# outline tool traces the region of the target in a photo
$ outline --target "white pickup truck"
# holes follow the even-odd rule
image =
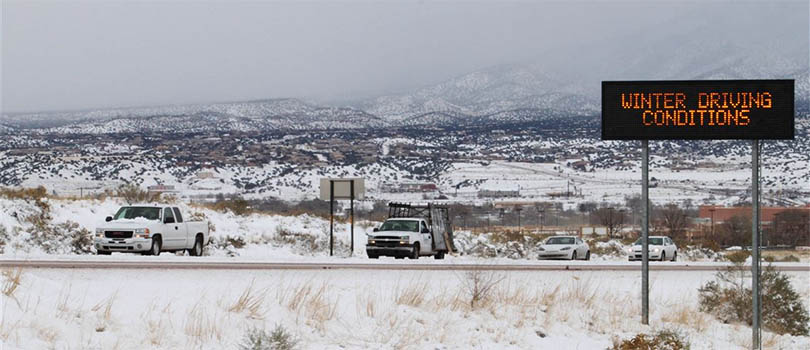
[[[198,256],[202,255],[203,246],[209,243],[209,226],[207,221],[184,221],[183,217],[178,208],[158,205],[122,206],[115,215],[107,218],[105,223],[96,228],[94,243],[98,255],[108,255],[112,252],[139,252],[145,255],[159,255],[161,251],[174,251],[187,250],[191,256]]]
[[[446,253],[454,251],[452,226],[449,217],[449,208],[445,206],[429,204],[423,205],[416,205],[400,203],[389,203],[389,217],[379,228],[375,228],[373,234],[369,235],[366,247],[368,257],[375,260],[381,256],[393,256],[397,259],[408,257],[412,259],[417,259],[421,256],[432,256],[436,259],[444,259]]]

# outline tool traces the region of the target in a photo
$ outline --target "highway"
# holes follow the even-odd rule
[[[600,262],[539,262],[510,264],[506,263],[487,264],[466,262],[460,263],[448,260],[443,262],[412,262],[408,261],[396,262],[274,262],[248,261],[208,261],[199,259],[181,260],[154,260],[150,259],[138,260],[61,260],[45,259],[39,260],[1,259],[0,268],[84,269],[120,269],[213,270],[448,270],[455,271],[476,270],[499,271],[640,271],[642,263]],[[721,263],[659,262],[650,262],[650,271],[713,271],[722,270],[730,265]],[[810,264],[773,264],[774,268],[779,271],[803,271],[810,272]]]

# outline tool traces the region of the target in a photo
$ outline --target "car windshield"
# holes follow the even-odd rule
[[[649,241],[649,245],[663,245],[663,239],[661,238],[649,238],[648,241]],[[641,245],[641,238],[640,238],[633,244],[636,245]]]
[[[566,245],[575,244],[575,239],[572,237],[552,237],[547,240],[545,244],[550,245]]]
[[[150,220],[159,220],[160,214],[160,208],[154,207],[123,207],[115,214],[114,219],[116,220],[123,219],[127,219],[144,218]]]
[[[379,230],[382,231],[406,231],[419,232],[419,221],[407,220],[388,220],[383,223]]]

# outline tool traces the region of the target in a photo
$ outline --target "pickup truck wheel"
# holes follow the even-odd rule
[[[587,251],[586,253],[585,260],[588,261],[590,260],[590,251]]]
[[[443,251],[439,251],[441,252],[437,252],[434,256],[434,259],[439,260],[440,260],[444,259],[445,255],[445,252]]]
[[[198,235],[195,240],[194,246],[190,249],[188,251],[190,256],[202,256],[203,247],[202,246],[202,237]]]
[[[677,259],[677,251],[675,251],[673,256],[671,260],[673,262],[675,262]]]
[[[160,254],[162,243],[159,237],[156,237],[152,239],[152,244],[150,250],[146,252],[144,252],[144,255],[148,255],[159,256]]]
[[[419,258],[419,256],[420,248],[419,243],[414,243],[413,249],[411,254],[410,258],[415,260]]]

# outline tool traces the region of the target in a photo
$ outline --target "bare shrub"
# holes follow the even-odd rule
[[[242,248],[247,245],[247,240],[242,236],[228,235],[223,236],[212,236],[210,244],[206,248],[217,250],[224,250],[228,256],[238,256],[239,254],[237,250]]]
[[[47,221],[35,220],[28,241],[31,245],[41,247],[46,253],[53,254],[88,254],[92,252],[93,239],[90,231],[82,227],[77,223],[72,221],[56,224],[52,224]]]
[[[47,198],[47,191],[45,187],[41,186],[34,188],[20,188],[16,189],[8,188],[0,188],[0,196],[9,199],[18,199],[27,200],[42,201],[42,199]]]
[[[690,345],[683,335],[676,331],[672,330],[662,330],[652,335],[640,333],[634,337],[623,341],[614,340],[614,345],[608,350],[690,350]]]
[[[116,192],[116,196],[120,197],[125,200],[128,204],[143,203],[151,203],[156,202],[161,200],[161,193],[154,193],[142,190],[141,188],[135,185],[130,184],[126,184],[119,187]]]
[[[245,335],[243,343],[240,345],[240,349],[245,350],[292,350],[297,348],[298,341],[296,337],[290,333],[281,325],[277,325],[271,332],[256,328],[248,329]]]
[[[493,271],[484,271],[480,269],[475,269],[466,272],[461,280],[462,288],[466,292],[470,299],[469,304],[472,309],[482,306],[486,302],[490,300],[491,294],[494,288],[506,278],[502,275]]]
[[[242,216],[251,214],[252,212],[248,201],[240,197],[234,197],[229,199],[219,199],[210,207],[213,209],[222,212],[227,212],[229,211],[236,215]]]
[[[0,225],[0,253],[4,253],[6,245],[9,243],[9,239],[8,232],[5,226],[1,224]]]
[[[742,264],[744,260],[742,254],[731,257],[733,264],[724,271],[718,272],[714,281],[710,281],[699,288],[699,298],[700,310],[709,313],[724,322],[740,322],[750,325],[753,318],[751,292],[748,286],[752,283],[746,267]],[[762,307],[762,322],[764,328],[779,334],[790,334],[795,336],[808,335],[810,331],[810,316],[799,295],[792,286],[788,276],[777,271],[769,264],[764,270],[761,277]]]
[[[207,221],[208,225],[209,232],[215,232],[216,230],[216,226],[212,223],[214,222],[210,221],[205,213],[197,211],[191,213],[189,217],[189,221]]]

